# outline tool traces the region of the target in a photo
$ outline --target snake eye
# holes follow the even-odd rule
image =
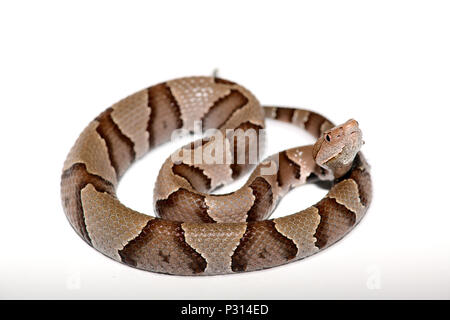
[[[326,134],[325,138],[329,143],[331,140],[331,138],[329,134]]]

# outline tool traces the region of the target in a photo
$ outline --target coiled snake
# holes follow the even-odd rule
[[[67,218],[77,233],[90,245],[111,258],[137,268],[155,272],[182,275],[212,275],[257,270],[276,266],[307,257],[335,243],[353,228],[363,217],[371,201],[371,180],[368,165],[359,150],[362,144],[362,134],[355,119],[336,127],[318,113],[292,108],[262,107],[252,93],[236,83],[215,77],[187,77],[164,82],[134,93],[103,112],[85,128],[70,151],[64,164],[61,185],[62,202]],[[171,139],[172,135],[181,130],[193,132],[199,124],[207,136],[178,150],[162,165],[154,190],[154,205],[158,218],[128,209],[116,198],[115,189],[121,176],[132,163],[143,156],[151,149]],[[249,170],[259,159],[264,147],[263,131],[266,117],[292,123],[305,129],[318,139],[315,144],[286,150],[271,156],[259,163],[243,187],[231,194],[215,195],[211,191],[234,180]],[[307,209],[276,219],[267,219],[280,200],[289,190],[302,184],[315,182],[326,184],[330,190],[322,200]]]

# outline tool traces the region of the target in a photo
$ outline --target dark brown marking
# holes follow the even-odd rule
[[[331,198],[324,198],[314,206],[319,210],[318,212],[321,217],[321,219],[314,236],[317,239],[316,246],[320,249],[327,247],[334,243],[345,235],[354,225],[356,221],[356,215],[344,206],[336,202],[336,200]]]
[[[232,145],[231,149],[233,158],[230,167],[232,170],[232,178],[236,179],[243,174],[250,168],[255,164],[250,163],[250,139],[247,137],[245,137],[245,143],[239,143],[238,134],[238,130],[242,130],[245,134],[249,130],[253,130],[256,134],[257,159],[261,158],[260,157],[260,153],[259,136],[261,127],[250,122],[246,122],[241,124],[235,129],[234,134],[230,138]],[[242,157],[244,154],[244,163],[237,163],[243,161],[238,161],[240,156]]]
[[[185,275],[202,273],[206,268],[206,263],[205,259],[186,243],[183,229],[180,227],[182,223],[157,219],[149,221],[142,231],[136,238],[132,240],[119,252],[122,262],[134,267],[139,267],[141,266],[147,270],[159,272],[185,274]]]
[[[278,171],[277,176],[278,185],[287,191],[295,180],[300,178],[300,167],[295,163],[289,159],[285,151],[279,153],[279,167]]]
[[[248,103],[248,99],[241,93],[238,90],[232,89],[228,95],[224,97],[218,99],[210,109],[203,119],[203,129],[205,130],[211,128],[221,128],[233,114],[236,111],[244,106]]]
[[[320,180],[316,173],[310,173],[310,174],[307,178],[307,183],[312,183],[319,187],[320,188],[326,190],[330,190],[335,183],[335,181],[329,180]]]
[[[314,137],[319,138],[321,134],[321,129],[320,131],[321,126],[326,120],[327,119],[317,113],[311,112],[310,111],[308,119],[305,123],[305,129],[313,135]]]
[[[199,139],[188,144],[187,145],[182,147],[183,149],[188,150],[193,150],[201,146],[203,146],[209,142],[210,142],[210,138],[208,137],[204,137],[206,138]]]
[[[99,124],[96,130],[98,133],[104,140],[106,144],[110,161],[119,179],[135,159],[136,155],[134,149],[134,143],[126,136],[122,133],[117,125],[112,119],[111,115],[113,108],[109,108],[101,114],[96,119],[99,123]]]
[[[363,171],[359,169],[355,169],[351,171],[350,178],[354,180],[356,183],[358,187],[359,195],[360,200],[363,206],[367,208],[370,204],[372,195],[372,186],[370,174],[367,170]]]
[[[274,222],[271,220],[248,222],[246,231],[232,257],[232,271],[237,272],[248,271],[261,269],[279,265],[287,262],[295,257],[297,253],[297,248],[294,242],[284,236],[276,230]]]
[[[163,258],[163,261],[167,263],[169,263],[170,253],[166,255],[167,254],[164,254],[162,250],[159,250],[159,251],[158,255]]]
[[[287,122],[289,123],[292,122],[292,119],[295,109],[291,108],[276,108],[276,119],[280,121]]]
[[[165,142],[170,140],[171,135],[174,130],[182,127],[183,123],[179,106],[169,87],[164,83],[147,88],[148,98],[148,106],[151,110],[150,116],[147,128],[149,135],[149,146],[152,148]]]
[[[206,192],[210,190],[211,186],[211,179],[205,175],[202,169],[193,166],[182,163],[173,165],[172,169],[173,173],[182,177],[186,179],[194,189],[200,192]]]
[[[99,176],[91,174],[87,171],[86,165],[83,163],[77,163],[63,172],[61,179],[61,192],[63,203],[65,213],[74,228],[82,237],[86,242],[92,245],[91,240],[87,231],[84,217],[84,213],[81,198],[81,191],[87,184],[91,184],[99,192],[106,192],[114,196],[115,194],[114,186],[109,182]]]
[[[224,84],[230,85],[234,85],[237,84],[233,82],[228,80],[217,77],[214,77],[214,81],[215,83]]]
[[[275,119],[276,117],[276,112],[278,108],[279,107],[273,107],[265,106],[263,107],[264,113],[265,118]],[[273,111],[273,110],[275,110],[275,116]]]
[[[265,248],[258,254],[258,256],[259,258],[263,259],[267,258],[266,257],[267,252]]]
[[[367,163],[360,158],[362,157],[361,153],[358,153],[355,158],[353,164],[352,168],[350,169],[348,173],[338,180],[338,182],[347,179],[353,179],[358,186],[359,196],[362,205],[367,208],[370,204],[372,196],[372,187],[371,176],[369,171]]]
[[[198,194],[182,188],[172,193],[166,200],[158,200],[155,205],[156,210],[160,218],[167,220],[187,222],[195,222],[212,223],[216,222],[207,214],[207,206],[205,202],[205,197],[199,194]]]
[[[247,221],[253,221],[262,220],[268,214],[272,204],[273,200],[273,194],[272,189],[269,183],[265,179],[261,177],[257,177],[249,186],[252,190],[253,194],[255,197],[254,203],[248,213]]]
[[[206,138],[199,139],[188,144],[182,147],[181,149],[183,159],[186,159],[188,154],[190,158],[186,160],[191,161],[191,163],[195,163],[195,149],[205,146],[209,141],[210,143],[210,138],[208,137],[204,137]]]

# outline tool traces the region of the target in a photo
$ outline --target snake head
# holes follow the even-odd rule
[[[351,119],[344,123],[324,132],[314,145],[313,150],[313,156],[318,166],[322,167],[333,174],[334,178],[338,178],[344,175],[349,170],[356,155],[359,151],[363,143],[362,137],[362,133],[356,120]]]

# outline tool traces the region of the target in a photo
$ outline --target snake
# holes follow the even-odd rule
[[[250,91],[235,82],[214,76],[192,76],[162,82],[134,93],[109,107],[86,126],[70,150],[64,163],[61,179],[61,196],[63,209],[72,227],[85,242],[106,256],[132,267],[153,272],[176,275],[208,275],[229,274],[266,269],[306,258],[329,247],[341,239],[359,223],[366,213],[372,198],[370,167],[360,150],[364,143],[358,121],[351,119],[340,125],[335,125],[329,120],[316,112],[292,107],[262,106]],[[118,182],[130,165],[158,146],[182,134],[191,134],[197,131],[203,133],[202,137],[178,149],[161,166],[156,181],[153,194],[154,215],[138,212],[121,203],[116,194]],[[314,136],[316,140],[314,144],[296,147],[262,158],[265,147],[265,119],[275,119],[302,128]],[[282,198],[292,189],[310,182],[328,190],[323,199],[307,208],[278,218],[269,218]],[[215,190],[234,181],[247,173],[251,174],[243,186],[231,193],[217,194]]]

